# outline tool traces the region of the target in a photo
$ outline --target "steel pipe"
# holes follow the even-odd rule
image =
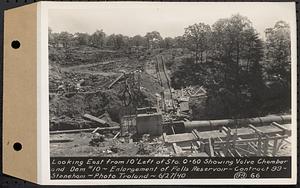
[[[187,132],[188,132],[194,129],[203,131],[212,130],[216,130],[224,126],[234,128],[239,127],[243,127],[248,125],[251,124],[258,126],[266,125],[272,123],[272,122],[276,122],[280,124],[284,124],[292,122],[291,121],[291,115],[285,115],[279,116],[271,115],[273,116],[259,117],[253,118],[237,119],[233,119],[213,120],[193,121],[188,121],[184,122],[184,125]]]

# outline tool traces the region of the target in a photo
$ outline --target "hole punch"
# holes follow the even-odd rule
[[[13,42],[12,40],[11,47],[15,49],[21,48],[20,47],[21,45],[19,41],[18,40],[14,40]]]
[[[15,151],[20,151],[22,148],[22,144],[18,142],[14,143],[13,147]]]

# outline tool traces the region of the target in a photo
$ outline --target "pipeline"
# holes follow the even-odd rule
[[[283,124],[290,123],[291,121],[291,115],[274,116],[272,115],[273,116],[259,117],[253,118],[237,119],[233,119],[213,120],[193,121],[188,121],[184,122],[184,126],[187,133],[195,129],[200,131],[217,130],[224,126],[226,127],[237,128],[246,126],[250,124],[258,126],[261,126],[269,124],[273,122],[278,122],[276,123]]]
[[[70,134],[75,133],[88,132],[92,132],[96,129],[94,128],[89,128],[87,129],[82,129],[68,130],[54,131],[50,131],[50,135],[57,134]],[[116,126],[112,127],[101,127],[97,128],[97,131],[106,131],[119,130],[120,128],[120,126]]]

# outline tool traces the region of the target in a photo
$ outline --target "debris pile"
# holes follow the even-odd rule
[[[99,133],[95,133],[92,138],[90,142],[89,141],[89,145],[94,146],[100,147],[98,146],[102,145],[100,144],[105,141],[105,136]]]
[[[96,117],[98,117],[106,113],[105,117],[110,121],[109,124],[114,126],[118,124],[115,122],[120,122],[119,116],[121,103],[120,99],[118,98],[118,94],[110,90],[106,91],[100,91],[88,93],[78,93],[68,98],[64,96],[57,96],[50,101],[49,110],[50,116],[52,119],[50,120],[51,130],[59,130],[81,128],[88,128],[97,126],[97,122],[93,122],[89,121],[83,119],[83,115],[87,113],[92,114]]]

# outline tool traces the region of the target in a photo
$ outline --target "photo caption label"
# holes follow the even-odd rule
[[[221,178],[225,179],[262,178],[291,178],[291,157],[262,157],[240,158],[189,158],[177,157],[173,158],[161,157],[152,158],[148,157],[133,157],[135,158],[123,157],[114,158],[104,157],[54,157],[50,159],[51,175],[51,179],[208,179]]]

